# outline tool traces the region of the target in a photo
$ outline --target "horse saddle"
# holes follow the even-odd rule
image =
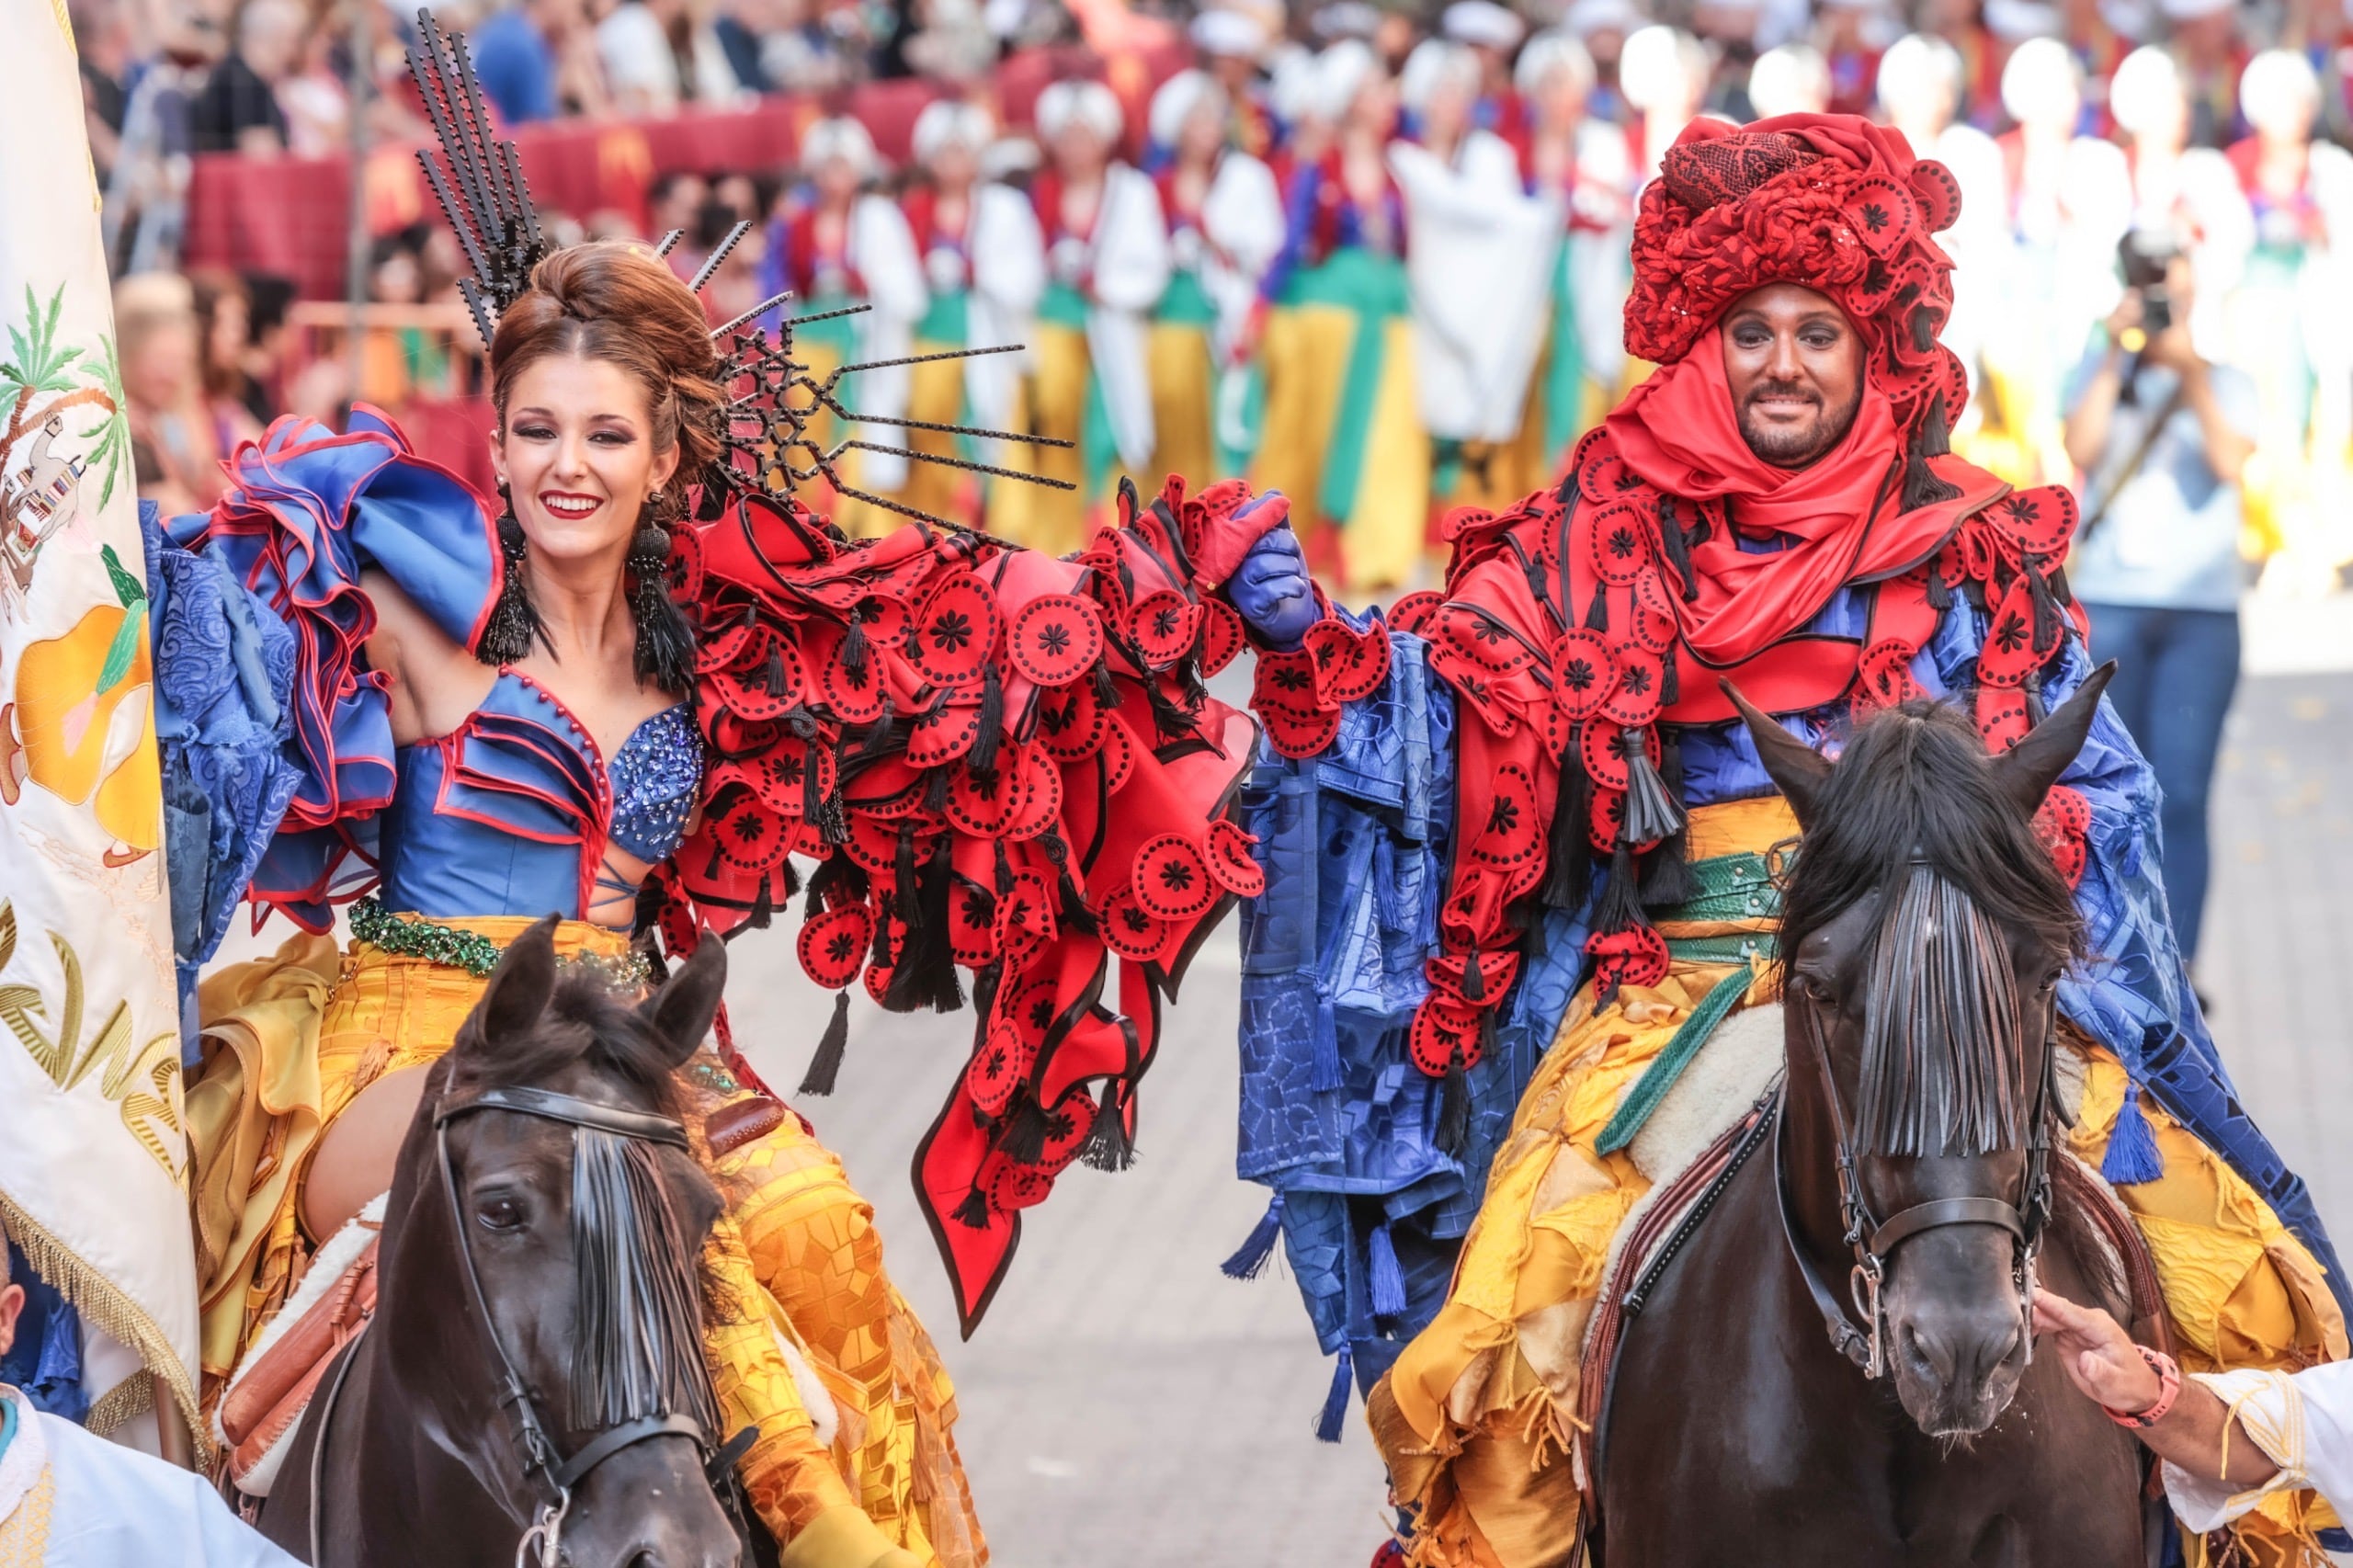
[[[292,1296],[249,1348],[222,1397],[216,1415],[217,1436],[229,1450],[228,1473],[240,1491],[253,1496],[268,1495],[287,1443],[321,1381],[341,1350],[365,1328],[377,1305],[379,1241],[385,1200],[380,1196],[322,1248]]]

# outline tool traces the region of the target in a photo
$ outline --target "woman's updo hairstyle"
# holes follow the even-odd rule
[[[667,591],[668,526],[684,517],[684,491],[722,457],[726,400],[716,350],[700,303],[663,261],[640,246],[618,242],[574,245],[548,256],[533,269],[530,287],[500,314],[489,356],[493,400],[503,435],[511,389],[524,369],[551,355],[574,356],[612,364],[629,373],[645,392],[654,450],[679,450],[678,470],[657,505],[650,506],[627,559],[637,631],[637,677],[682,695],[692,687],[693,632]],[[520,570],[528,541],[512,513],[511,498],[498,526],[506,562],[505,585],[476,652],[483,663],[503,664],[525,657],[532,642],[547,642]]]

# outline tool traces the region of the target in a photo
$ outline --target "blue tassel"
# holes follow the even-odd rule
[[[1373,1228],[1369,1238],[1370,1269],[1370,1289],[1371,1310],[1376,1317],[1394,1319],[1404,1315],[1407,1306],[1402,1270],[1393,1245],[1388,1222],[1384,1222]]]
[[[1250,1279],[1258,1277],[1271,1256],[1279,1234],[1285,1199],[1284,1193],[1279,1190],[1274,1195],[1266,1211],[1242,1244],[1222,1266],[1222,1272],[1231,1279]]]
[[[1336,1091],[1345,1085],[1345,1078],[1339,1051],[1337,1020],[1329,999],[1319,999],[1315,1018],[1310,1088],[1317,1092]]]
[[[1337,1353],[1334,1378],[1317,1422],[1315,1435],[1318,1440],[1328,1443],[1339,1443],[1354,1382],[1352,1351],[1345,1342]]]
[[[2103,1161],[2101,1175],[2112,1187],[2154,1182],[2164,1175],[2163,1160],[2151,1126],[2140,1105],[2142,1090],[2138,1082],[2130,1079]]]

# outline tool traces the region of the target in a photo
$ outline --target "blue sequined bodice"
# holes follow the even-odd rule
[[[704,759],[689,705],[674,705],[642,722],[606,763],[586,730],[551,694],[517,670],[504,669],[477,710],[453,733],[398,750],[395,799],[383,817],[380,868],[386,907],[443,918],[556,913],[572,919],[635,893],[638,880],[611,864],[608,850],[651,864],[669,857],[681,842],[697,799]]]

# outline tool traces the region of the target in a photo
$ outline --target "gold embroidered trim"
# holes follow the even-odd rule
[[[108,1436],[127,1421],[153,1408],[154,1381],[153,1376],[143,1369],[133,1373],[92,1403],[83,1422],[85,1429],[98,1436]]]
[[[152,1318],[110,1280],[26,1212],[5,1189],[0,1189],[0,1220],[40,1276],[89,1322],[136,1353],[146,1369],[167,1382],[192,1443],[199,1468],[209,1468],[213,1457],[210,1438],[199,1415],[195,1387],[188,1370],[165,1333]],[[122,1391],[119,1388],[106,1396],[110,1399]]]

